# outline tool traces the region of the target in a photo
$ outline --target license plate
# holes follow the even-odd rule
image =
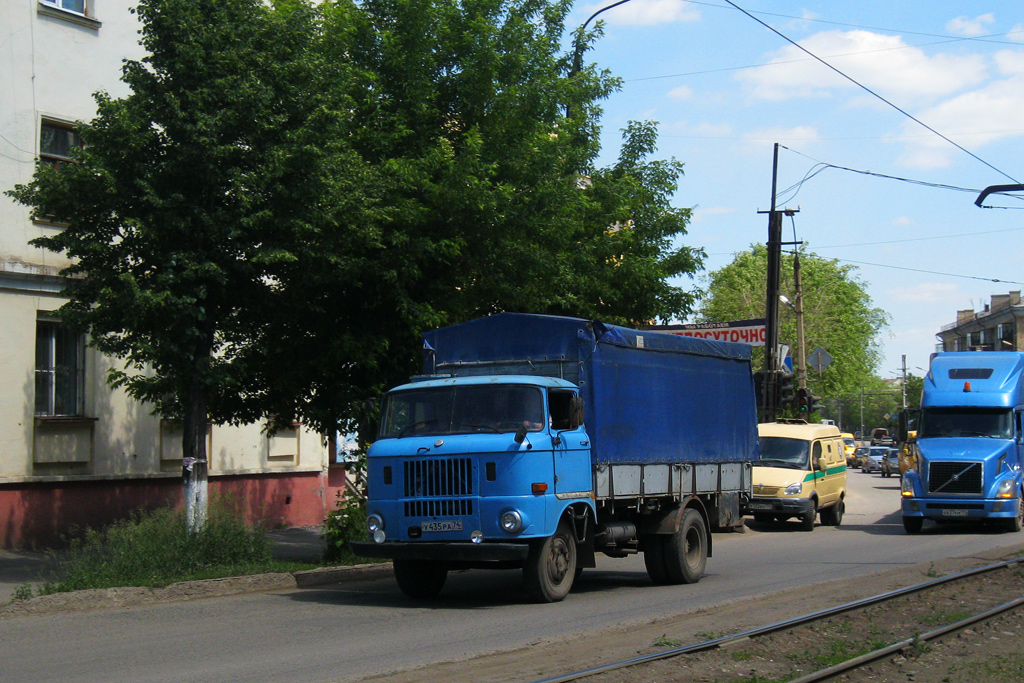
[[[942,509],[942,516],[947,517],[968,517],[968,511],[959,509]]]
[[[749,504],[749,509],[754,510],[772,510],[772,504],[768,503],[759,503],[753,502]]]
[[[422,522],[421,527],[424,532],[445,532],[460,531],[464,528],[461,520],[445,520],[443,521]]]

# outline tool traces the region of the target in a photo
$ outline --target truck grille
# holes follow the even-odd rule
[[[472,460],[468,458],[456,459],[412,460],[403,462],[404,486],[404,497],[408,499],[404,505],[405,515],[409,517],[428,517],[469,515],[473,513],[473,501],[469,496],[473,496],[473,473]]]
[[[929,466],[929,474],[928,489],[929,493],[981,495],[982,491],[982,464],[978,462],[932,462]]]

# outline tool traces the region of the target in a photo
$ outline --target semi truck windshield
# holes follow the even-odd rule
[[[917,438],[985,437],[999,439],[1009,439],[1013,437],[1013,411],[1006,408],[958,408],[922,408]]]
[[[528,431],[538,431],[547,424],[541,388],[530,386],[500,385],[470,385],[437,387],[399,391],[387,395],[383,404],[379,438],[398,438],[416,435],[446,435],[450,434],[515,432],[524,425]]]

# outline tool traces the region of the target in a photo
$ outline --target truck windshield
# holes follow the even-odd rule
[[[808,462],[809,442],[805,440],[779,437],[760,437],[760,456],[758,464],[780,467],[791,467],[797,469],[808,469]]]
[[[1001,439],[1009,439],[1013,437],[1013,417],[1012,410],[1005,408],[968,408],[959,407],[955,408],[922,408],[917,438],[968,437],[979,437]]]
[[[398,438],[415,435],[446,435],[450,434],[515,432],[524,425],[528,431],[539,431],[547,422],[544,415],[542,390],[538,387],[506,385],[471,385],[455,387],[451,386],[406,390],[386,395],[382,410],[379,438]]]

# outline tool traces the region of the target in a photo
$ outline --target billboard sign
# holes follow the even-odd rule
[[[752,346],[765,346],[765,318],[745,320],[716,323],[706,323],[656,326],[645,326],[643,329],[685,336],[696,337],[719,341],[727,341],[748,344]]]

